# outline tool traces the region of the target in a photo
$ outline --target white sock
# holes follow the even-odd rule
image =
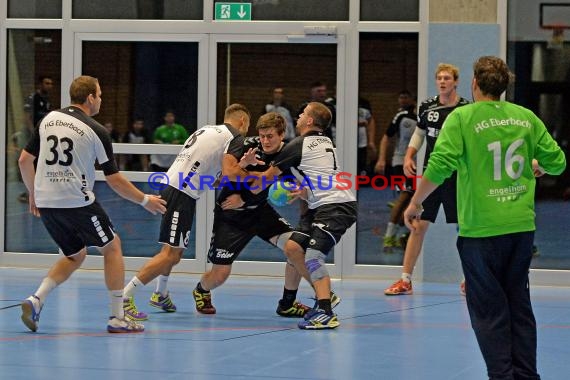
[[[404,282],[410,283],[411,281],[411,274],[407,273],[402,273],[402,277],[401,277]]]
[[[52,279],[48,277],[45,277],[36,292],[33,294],[40,299],[41,307],[45,301],[45,299],[50,292],[57,287],[58,284]]]
[[[135,292],[137,287],[141,287],[145,285],[135,276],[128,282],[128,283],[124,289],[124,297],[127,298],[133,296]]]
[[[393,236],[396,234],[396,229],[397,225],[391,222],[389,222],[386,230],[385,235],[386,237]]]
[[[124,319],[123,296],[123,291],[122,289],[120,290],[110,290],[109,293],[111,300],[111,316],[113,316],[119,319]]]
[[[169,278],[169,276],[161,275],[159,275],[157,279],[156,287],[155,292],[159,293],[164,296],[166,296],[168,292],[167,289],[168,282]]]

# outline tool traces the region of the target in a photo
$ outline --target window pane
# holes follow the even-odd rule
[[[61,32],[57,30],[8,30],[7,94],[6,146],[6,181],[5,250],[15,252],[31,252],[30,247],[39,247],[41,252],[54,252],[48,239],[41,238],[41,234],[45,232],[41,221],[28,213],[27,192],[21,178],[17,162],[20,153],[34,130],[34,125],[50,110],[60,108],[61,58]]]
[[[199,20],[203,19],[203,0],[124,0],[120,1],[112,0],[73,0],[72,17],[82,19],[136,19]]]
[[[317,44],[219,43],[217,60],[217,122],[222,123],[225,106],[235,102],[244,103],[252,114],[249,135],[256,135],[255,128],[258,118],[268,110],[267,105],[273,104],[274,87],[280,89],[280,105],[289,110],[289,114],[296,120],[302,104],[310,99],[312,83],[319,81],[325,89],[322,95],[326,98],[334,96],[337,71],[337,44]],[[238,259],[250,261],[284,261],[283,253],[262,240],[254,239],[244,250]],[[299,220],[300,212],[298,202],[289,206],[275,208],[291,225],[296,226]],[[326,257],[329,263],[334,261],[334,251]]]
[[[225,1],[219,0],[214,0],[214,10],[215,8],[215,3],[252,3],[252,20],[271,20],[294,21],[298,20],[321,21],[347,21],[349,18],[349,0],[313,0],[309,1],[303,0],[236,0]]]
[[[173,112],[175,123],[181,125],[190,133],[196,130],[197,113],[198,71],[198,42],[121,42],[89,41],[83,43],[82,73],[98,77],[103,93],[103,101],[100,113],[95,118],[103,124],[111,123],[118,139],[123,142],[127,133],[131,131],[136,119],[143,119],[149,142],[153,142],[152,136],[156,128],[165,123],[165,112]]]
[[[8,0],[8,18],[45,18],[62,19],[62,0]]]
[[[419,0],[401,0],[397,1],[389,0],[360,0],[360,21],[419,21]]]
[[[372,178],[376,175],[374,168],[378,155],[379,142],[399,108],[399,93],[405,89],[415,94],[417,90],[417,73],[418,35],[414,33],[361,33],[360,37],[359,84],[359,115],[362,108],[371,110],[371,117],[365,126],[374,130],[374,150],[359,139],[360,152],[358,172]],[[357,242],[356,263],[361,264],[402,265],[403,250],[399,247],[386,252],[383,251],[383,241],[391,211],[389,204],[397,198],[398,194],[392,187],[392,182],[389,170],[381,177],[376,177],[374,184],[379,190],[367,185],[357,191],[359,211],[357,223]],[[389,164],[392,157],[392,149],[385,154]],[[406,231],[404,226],[398,236]],[[390,140],[395,146],[395,141]]]

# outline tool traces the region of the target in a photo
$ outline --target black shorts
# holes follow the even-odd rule
[[[414,190],[414,181],[417,179],[406,177],[403,170],[403,165],[396,165],[391,168],[390,174],[391,178],[393,176],[403,177],[405,178],[404,187],[403,189],[399,184],[397,185],[395,190],[413,192]],[[398,181],[390,180],[392,181],[389,181],[390,184],[395,183],[401,183]]]
[[[301,218],[299,225],[296,229],[291,239],[301,245],[303,249],[312,248],[320,251],[326,255],[336,245],[348,228],[350,228],[357,220],[357,202],[347,202],[345,203],[328,204],[320,206],[315,209],[309,209]]]
[[[171,186],[167,186],[167,188],[161,191],[161,196],[167,202],[165,214],[162,215],[159,238],[159,242],[165,244],[178,248],[187,248],[189,242],[189,238],[194,219],[196,204],[196,200],[185,193]]]
[[[456,184],[457,176],[455,171],[452,176],[444,181],[439,187],[426,198],[422,205],[424,210],[421,216],[421,220],[426,220],[434,223],[437,217],[440,206],[442,203],[443,205],[447,223],[458,223],[457,210],[457,193]]]
[[[243,210],[239,211],[233,210],[229,210],[225,211],[218,207],[214,212],[214,221],[212,238],[208,254],[208,259],[211,263],[221,265],[231,265],[253,237],[257,236],[268,242],[273,237],[287,232],[291,232],[292,228],[288,222],[269,205],[266,203],[254,209]]]
[[[103,247],[109,243],[114,239],[115,233],[114,228],[107,214],[97,201],[90,205],[77,208],[39,208],[41,219],[48,232],[66,257],[76,254],[82,249],[86,247]]]

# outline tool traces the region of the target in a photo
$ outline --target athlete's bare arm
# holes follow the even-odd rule
[[[159,213],[164,214],[166,210],[166,201],[161,198],[160,196],[145,194],[136,188],[125,176],[118,172],[113,174],[106,176],[106,180],[111,189],[124,198],[140,205],[153,214]]]

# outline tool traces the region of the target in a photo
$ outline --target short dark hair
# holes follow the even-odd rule
[[[42,74],[37,77],[37,84],[42,84],[45,79],[51,79],[53,82],[53,80],[52,76],[43,74]]]
[[[326,86],[325,83],[324,83],[320,81],[315,81],[311,83],[310,87],[311,89],[314,88],[319,87]]]
[[[235,113],[241,112],[246,114],[250,120],[251,118],[251,114],[249,110],[248,110],[246,106],[238,103],[234,103],[229,106],[225,109],[224,115],[224,119],[226,119],[230,117]]]
[[[474,76],[478,86],[484,95],[488,95],[494,98],[499,98],[501,94],[505,91],[508,85],[514,78],[514,76],[505,62],[500,58],[493,56],[482,56],[473,64]]]
[[[311,108],[308,115],[313,118],[313,124],[317,127],[321,128],[322,131],[326,130],[329,126],[331,122],[332,118],[332,114],[329,108],[325,105],[319,102],[311,102],[306,106]]]

